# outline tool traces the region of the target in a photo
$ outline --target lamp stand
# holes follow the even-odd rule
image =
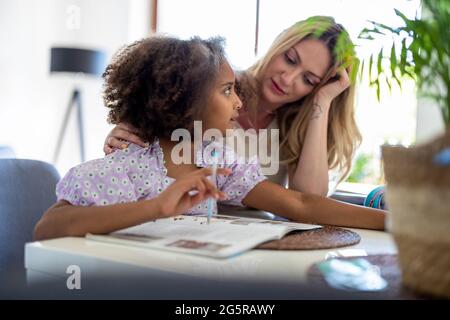
[[[77,110],[77,122],[79,135],[80,147],[80,151],[81,161],[84,162],[85,160],[85,146],[84,135],[83,116],[81,96],[81,92],[78,88],[74,88],[73,92],[68,105],[60,131],[54,155],[53,162],[56,163],[61,149],[63,140],[72,109],[75,106]]]

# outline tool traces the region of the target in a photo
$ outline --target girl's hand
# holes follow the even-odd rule
[[[325,101],[325,102],[330,104],[336,97],[349,87],[350,81],[348,73],[346,69],[342,69],[337,72],[338,80],[328,83],[321,88],[319,90],[316,95],[317,99],[321,101]]]
[[[227,197],[225,193],[217,189],[211,181],[207,179],[207,176],[212,175],[212,168],[202,168],[179,179],[178,179],[165,190],[156,198],[159,202],[159,206],[162,217],[168,217],[186,212],[189,209],[195,206],[206,199],[212,197],[216,199],[225,200]],[[217,168],[217,174],[228,175],[231,173],[231,169]]]
[[[134,143],[143,147],[147,147],[149,143],[146,143],[139,138],[134,132],[135,131],[132,126],[125,123],[120,123],[112,129],[112,130],[108,135],[105,140],[104,147],[104,151],[106,155],[107,155],[114,151],[114,148],[123,149],[127,147],[130,142]]]

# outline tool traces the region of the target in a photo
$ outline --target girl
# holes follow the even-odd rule
[[[281,132],[280,154],[283,161],[278,174],[267,176],[272,181],[285,187],[287,180],[290,189],[313,194],[326,195],[329,191],[329,170],[333,170],[339,178],[334,179],[342,181],[350,171],[352,158],[361,138],[354,116],[354,84],[349,79],[349,72],[357,68],[357,61],[349,35],[341,25],[336,23],[332,17],[315,16],[296,23],[281,33],[263,57],[247,70],[238,74],[237,91],[244,104],[237,119],[238,129],[280,128]],[[129,142],[146,145],[136,134],[132,124],[123,122],[113,129],[105,141],[104,151],[108,154],[116,148],[125,148]]]
[[[37,225],[35,231],[35,239],[42,239],[67,236],[83,236],[87,233],[107,233],[151,220],[183,213],[192,214],[202,214],[207,212],[206,199],[210,197],[236,205],[243,205],[270,212],[301,222],[378,229],[384,229],[385,215],[383,211],[344,204],[324,197],[296,192],[267,181],[257,161],[242,163],[235,158],[230,162],[222,157],[215,186],[205,178],[211,174],[206,158],[198,155],[212,145],[206,140],[196,150],[196,143],[188,142],[189,150],[183,149],[192,161],[176,165],[173,154],[177,146],[170,138],[175,129],[183,128],[192,133],[194,120],[200,120],[204,130],[215,129],[225,134],[242,104],[234,89],[235,76],[224,55],[220,39],[202,40],[196,38],[185,40],[163,37],[153,37],[135,43],[119,51],[105,72],[105,104],[110,108],[109,121],[113,123],[126,122],[131,124],[140,138],[151,142],[146,148],[133,144],[102,159],[90,161],[73,168],[57,185],[58,202],[47,211]]]

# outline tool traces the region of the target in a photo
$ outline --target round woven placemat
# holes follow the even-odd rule
[[[372,299],[433,299],[432,297],[415,292],[403,285],[402,282],[401,270],[399,266],[397,255],[383,255],[373,255],[358,257],[359,258],[363,258],[379,268],[381,276],[388,282],[388,286],[385,290],[373,292],[364,292],[365,298]],[[309,268],[307,272],[307,282],[316,288],[320,288],[324,290],[332,289],[342,291],[338,289],[335,289],[328,284],[316,263]],[[355,257],[338,257],[333,259],[347,260],[357,258]]]
[[[352,231],[336,227],[325,226],[322,228],[303,231],[297,230],[288,234],[280,240],[274,240],[266,242],[256,247],[256,249],[285,250],[312,250],[333,248],[347,246],[359,243],[360,241],[360,236],[356,233]]]

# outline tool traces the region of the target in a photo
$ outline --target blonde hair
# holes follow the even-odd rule
[[[357,70],[359,62],[354,51],[354,47],[348,34],[342,26],[334,21],[331,17],[316,16],[296,23],[281,33],[275,40],[265,56],[241,74],[239,87],[243,102],[252,118],[256,120],[262,78],[268,65],[274,57],[282,54],[302,40],[310,38],[315,38],[324,42],[332,53],[332,64],[320,84],[309,94],[298,101],[284,105],[276,110],[276,116],[280,130],[281,141],[280,152],[282,163],[287,164],[290,172],[294,172],[300,156],[313,109],[312,107],[314,95],[332,76],[337,67],[342,66],[350,70],[352,75]],[[349,87],[333,100],[329,113],[327,144],[328,169],[337,169],[341,172],[340,182],[350,173],[352,159],[355,151],[361,141],[361,136],[355,121],[354,106],[355,82],[353,78]]]

